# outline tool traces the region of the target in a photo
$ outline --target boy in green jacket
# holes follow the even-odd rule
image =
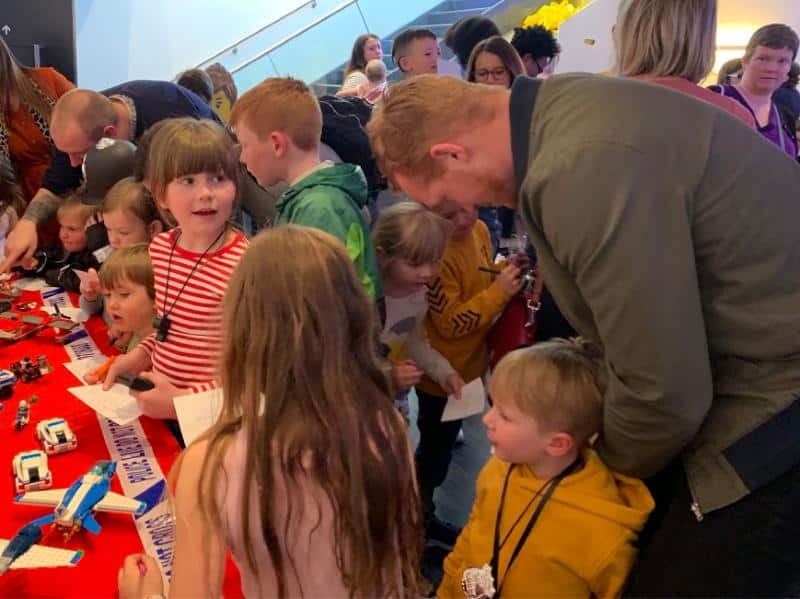
[[[262,186],[271,186],[281,181],[291,185],[277,203],[275,224],[295,224],[317,228],[335,236],[345,245],[366,291],[374,299],[379,300],[383,297],[374,247],[361,211],[367,203],[367,184],[360,167],[349,164],[336,164],[320,161],[319,150],[322,127],[322,116],[317,100],[304,82],[290,78],[270,78],[245,93],[235,104],[230,116],[230,124],[241,145],[241,161]]]

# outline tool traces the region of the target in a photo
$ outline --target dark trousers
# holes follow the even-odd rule
[[[677,460],[647,483],[656,501],[656,507],[640,539],[641,549],[639,561],[632,571],[624,595],[629,597],[800,597],[800,464],[791,470],[732,505],[705,515],[699,523],[690,509],[692,501],[682,464]]]
[[[452,455],[452,451],[461,426],[461,420],[440,422],[448,398],[428,394],[416,388],[419,406],[417,422],[420,438],[415,457],[419,487],[426,519],[434,517],[435,511],[433,495],[436,488],[441,485],[446,477]]]

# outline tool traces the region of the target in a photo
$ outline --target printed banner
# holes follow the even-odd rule
[[[125,495],[147,503],[147,509],[143,514],[135,516],[135,524],[146,553],[156,558],[161,569],[165,587],[164,597],[168,595],[175,538],[175,525],[166,480],[144,432],[138,420],[126,425],[117,425],[112,421],[98,414],[98,420],[112,460],[117,462],[117,473]]]
[[[69,357],[69,361],[74,361],[91,358],[98,357],[102,355],[98,347],[82,324],[69,333],[69,341],[64,346]]]
[[[41,290],[41,297],[43,304],[50,306],[58,305],[60,307],[74,307],[67,293],[62,288],[55,288],[47,290]]]

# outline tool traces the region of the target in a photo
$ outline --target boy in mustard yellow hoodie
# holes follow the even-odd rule
[[[468,210],[455,205],[450,211],[440,214],[454,225],[436,277],[429,285],[425,330],[430,346],[444,357],[466,383],[485,375],[488,366],[487,333],[509,299],[521,289],[520,268],[508,263],[497,277],[480,269],[493,266],[491,241],[486,225],[477,219],[476,209]],[[426,519],[426,537],[440,537],[442,529],[447,532],[446,537],[453,537],[435,518],[434,491],[445,479],[451,459],[452,450],[461,426],[461,420],[441,422],[448,394],[440,385],[420,372],[421,381],[416,384],[416,393],[419,401],[418,424],[420,438],[415,455],[420,492]],[[451,546],[454,539],[437,538]]]
[[[494,454],[481,472],[477,484],[477,496],[470,518],[444,565],[444,578],[437,592],[440,598],[517,597],[619,597],[636,555],[635,542],[655,504],[643,482],[611,472],[588,445],[589,439],[600,429],[605,376],[596,351],[582,340],[558,340],[511,352],[498,365],[491,379],[491,394],[495,403],[484,419]]]

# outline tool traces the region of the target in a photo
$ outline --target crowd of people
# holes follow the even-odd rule
[[[336,97],[316,98],[306,83],[289,77],[269,78],[241,95],[222,65],[182,72],[174,81],[129,81],[102,91],[77,89],[54,70],[23,67],[0,39],[0,233],[6,232],[0,271],[18,270],[79,294],[82,308],[103,318],[120,356],[106,372],[89,372],[85,381],[109,389],[119,373],[134,373],[154,383],[149,391],[133,392],[145,416],[160,420],[181,440],[173,398],[220,388],[223,410],[209,432],[185,449],[175,466],[175,553],[169,597],[219,595],[229,551],[239,567],[244,596],[385,597],[793,596],[800,593],[800,559],[793,547],[800,520],[792,508],[800,501],[800,316],[800,240],[798,236],[798,35],[785,24],[768,24],[756,30],[739,62],[725,66],[715,87],[700,86],[714,67],[717,0],[622,0],[613,33],[617,63],[612,75],[555,74],[562,47],[543,27],[520,28],[505,38],[488,17],[464,17],[443,36],[463,71],[463,78],[439,75],[440,42],[430,29],[407,29],[393,38],[390,68],[378,35],[358,36]],[[481,378],[489,392],[483,420],[492,452],[475,482],[476,499],[463,530],[437,517],[436,492],[447,476],[463,422],[444,418],[445,409]],[[159,568],[153,557],[135,553],[119,569],[119,596],[137,599],[165,594]],[[409,426],[411,393],[416,396],[419,442],[412,452]],[[381,193],[404,199],[380,203]]]

